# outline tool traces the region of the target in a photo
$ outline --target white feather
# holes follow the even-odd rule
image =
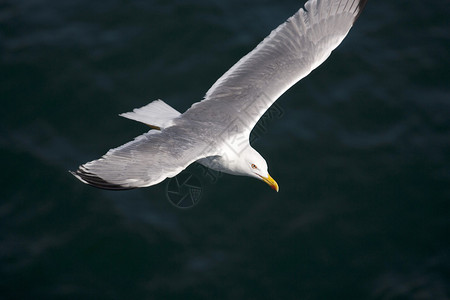
[[[130,112],[120,114],[120,116],[143,123],[151,126],[155,126],[161,128],[165,128],[169,127],[173,125],[173,120],[182,114],[167,104],[163,101],[159,99],[154,101],[147,105],[140,108],[137,108]]]

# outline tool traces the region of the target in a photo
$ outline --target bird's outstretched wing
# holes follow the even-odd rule
[[[333,50],[342,42],[368,0],[308,0],[305,5],[305,9],[301,9],[294,15],[276,29],[251,52],[245,56],[221,77],[216,82],[207,93],[204,100],[193,105],[185,114],[188,118],[200,120],[212,118],[221,122],[229,122],[239,117],[239,124],[243,124],[243,130],[249,133],[266,110],[290,87],[308,74],[326,60]]]
[[[148,186],[156,184],[162,181],[166,178],[175,176],[193,162],[209,155],[212,148],[191,130],[177,126],[174,126],[160,131],[152,130],[138,137],[134,140],[117,148],[109,150],[106,154],[99,159],[87,163],[82,165],[75,171],[71,173],[83,182],[99,188],[114,190],[122,190]]]

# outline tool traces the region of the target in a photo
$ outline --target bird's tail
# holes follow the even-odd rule
[[[172,125],[172,120],[182,114],[161,100],[155,100],[149,104],[140,108],[137,108],[130,112],[120,114],[120,116],[140,122],[146,124],[155,129],[161,130]]]

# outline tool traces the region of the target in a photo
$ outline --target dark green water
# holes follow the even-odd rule
[[[176,208],[166,199],[166,183],[139,190],[123,192],[102,191],[81,184],[67,172],[146,131],[145,126],[116,116],[160,97],[181,112],[200,99],[217,78],[302,5],[303,1],[236,0],[130,1],[92,1],[8,0],[0,2],[0,101],[0,154],[2,167],[0,201],[0,299],[306,299],[449,299],[450,295],[450,87],[450,7],[447,1],[371,0],[347,38],[325,64],[282,96],[277,103],[282,113],[264,123],[253,145],[267,159],[271,173],[281,186],[278,194],[258,180],[223,175],[215,183],[202,179],[203,195],[198,205],[185,211]]]

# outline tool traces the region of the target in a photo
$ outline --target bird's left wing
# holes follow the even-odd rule
[[[162,181],[166,178],[175,176],[193,162],[199,159],[213,154],[212,149],[208,143],[202,140],[191,130],[177,126],[174,126],[160,131],[152,130],[138,137],[134,140],[117,148],[109,150],[106,154],[99,159],[87,163],[82,165],[75,171],[71,173],[76,177],[83,182],[99,188],[114,190],[130,189],[140,187],[144,187],[156,184]]]
[[[294,15],[276,29],[251,52],[245,56],[221,77],[216,82],[207,93],[204,100],[193,105],[184,115],[190,119],[205,120],[217,120],[222,123],[231,122],[236,118],[240,120],[239,124],[243,124],[243,130],[249,133],[262,115],[276,100],[280,96],[295,83],[304,77],[326,60],[333,50],[340,44],[347,34],[368,0],[308,0],[305,5],[305,9],[301,9]]]

